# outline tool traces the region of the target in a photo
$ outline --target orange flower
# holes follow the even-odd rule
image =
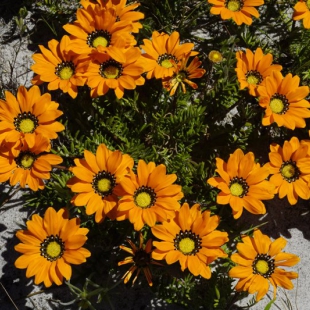
[[[219,216],[210,216],[210,211],[201,212],[199,204],[195,204],[190,208],[188,204],[184,203],[178,212],[175,218],[156,226],[152,227],[152,234],[162,241],[154,241],[153,243],[156,248],[153,252],[152,257],[157,260],[165,259],[168,264],[172,264],[179,260],[183,272],[187,267],[194,276],[200,275],[209,280],[211,276],[211,271],[209,265],[219,257],[227,257],[227,254],[220,248],[224,243],[228,241],[228,233],[215,230],[219,223]]]
[[[141,271],[143,271],[150,287],[153,285],[151,272],[149,266],[151,264],[162,265],[153,261],[151,257],[152,253],[152,239],[149,239],[145,246],[143,243],[143,236],[141,232],[139,234],[139,247],[137,248],[135,244],[131,240],[127,239],[127,242],[130,244],[131,248],[126,247],[124,246],[120,246],[121,249],[127,252],[133,256],[126,257],[123,261],[118,262],[118,266],[130,263],[134,265],[130,267],[130,268],[124,275],[122,278],[125,284],[129,281],[134,272],[137,271],[135,278],[133,279],[132,286],[134,284]]]
[[[260,6],[264,4],[264,0],[208,0],[209,3],[213,5],[209,13],[216,15],[221,15],[222,20],[226,20],[231,18],[235,21],[237,25],[245,24],[250,26],[252,23],[252,16],[259,18],[259,12],[254,7]]]
[[[54,120],[64,113],[56,108],[58,108],[59,104],[51,100],[51,96],[48,92],[42,95],[38,86],[33,86],[28,90],[23,86],[19,86],[16,97],[8,91],[5,92],[6,101],[0,99],[0,146],[3,141],[10,143],[15,143],[20,144],[24,139],[29,147],[33,147],[35,143],[35,135],[40,134],[49,139],[54,139],[58,136],[56,132],[64,131],[64,125]]]
[[[53,154],[46,154],[46,150],[50,144],[49,140],[41,135],[35,135],[35,142],[33,146],[29,147],[26,142],[18,149],[16,154],[11,152],[11,149],[7,143],[2,147],[0,147],[0,182],[5,182],[10,180],[10,185],[15,186],[19,181],[20,187],[25,188],[27,184],[33,191],[44,188],[44,180],[50,179],[50,172],[54,165],[58,165],[63,161],[60,156]]]
[[[209,178],[206,182],[222,191],[217,196],[217,203],[224,205],[228,204],[231,206],[234,218],[237,219],[241,216],[244,208],[251,213],[256,214],[265,214],[266,210],[264,205],[261,200],[273,199],[275,190],[272,183],[266,180],[269,174],[267,167],[260,167],[260,164],[255,162],[254,154],[250,152],[244,155],[243,151],[241,149],[237,149],[234,153],[230,155],[228,162],[226,164],[221,158],[216,158],[216,164],[217,168],[215,171],[220,175],[218,176]]]
[[[146,53],[141,55],[145,58],[145,72],[147,72],[146,77],[148,80],[154,77],[157,79],[163,78],[170,77],[177,71],[177,67],[173,65],[178,63],[183,59],[184,55],[190,53],[190,57],[198,54],[197,52],[191,51],[195,45],[192,43],[185,43],[180,45],[180,40],[179,33],[175,31],[170,36],[164,32],[160,33],[155,30],[152,34],[152,41],[145,39],[143,40],[144,44],[140,46]]]
[[[253,237],[247,236],[242,237],[242,243],[238,243],[237,246],[238,253],[233,253],[230,259],[238,265],[234,267],[229,271],[229,276],[233,278],[238,278],[239,280],[235,288],[238,291],[248,291],[251,295],[257,292],[256,299],[256,303],[269,291],[269,283],[274,287],[274,298],[275,300],[278,285],[286,289],[291,289],[294,287],[290,279],[296,279],[299,275],[295,272],[290,272],[278,267],[285,266],[294,266],[300,261],[299,257],[293,254],[281,252],[286,245],[286,241],[284,238],[280,237],[273,241],[266,235],[262,234],[258,229],[254,231]]]
[[[283,148],[277,144],[270,145],[269,162],[263,167],[266,167],[272,175],[270,178],[270,182],[274,184],[276,188],[276,193],[278,193],[280,198],[287,196],[289,203],[292,205],[296,204],[299,196],[303,199],[310,199],[310,191],[308,183],[310,180],[310,157],[307,153],[309,144],[305,143],[300,143],[297,137],[293,137],[288,141],[284,142]]]
[[[272,71],[276,70],[281,71],[283,66],[272,64],[273,58],[272,54],[268,53],[269,54],[264,55],[261,48],[257,48],[254,54],[251,50],[247,49],[246,48],[246,52],[240,51],[236,52],[237,64],[237,68],[234,70],[236,71],[241,90],[247,87],[250,95],[254,96],[258,96],[257,89],[258,86],[265,86],[266,77],[270,76]]]
[[[109,9],[101,8],[100,5],[89,5],[85,8],[77,9],[77,20],[72,24],[67,24],[62,27],[73,36],[71,36],[72,41],[70,45],[71,50],[78,54],[84,54],[88,55],[99,47],[101,52],[107,52],[112,57],[117,57],[120,53],[118,48],[113,46],[117,43],[123,47],[127,47],[136,45],[136,42],[134,38],[130,33],[132,29],[132,25],[125,20],[116,22],[116,13],[114,9]]]
[[[118,216],[117,220],[122,220],[129,218],[130,222],[134,225],[134,229],[138,231],[142,229],[145,224],[151,227],[155,225],[156,222],[161,222],[173,218],[175,215],[175,211],[180,208],[179,200],[183,197],[183,193],[181,191],[181,186],[172,184],[178,177],[174,174],[166,175],[166,167],[162,164],[156,167],[154,161],[147,164],[142,160],[139,160],[136,175],[131,171],[130,176],[125,178],[122,183],[123,192],[121,194],[122,197],[119,202],[118,211]]]
[[[54,39],[49,41],[48,44],[49,49],[47,49],[43,46],[39,45],[42,54],[34,54],[32,57],[35,62],[30,68],[37,74],[32,81],[33,84],[39,85],[44,82],[48,82],[48,90],[53,90],[60,89],[64,92],[69,94],[72,98],[76,98],[78,91],[76,86],[84,86],[86,78],[77,77],[76,73],[80,72],[82,67],[83,62],[79,62],[79,57],[68,49],[70,42],[69,36],[64,35],[60,42]]]
[[[86,206],[86,213],[90,215],[95,213],[95,221],[98,223],[103,221],[107,215],[113,219],[114,218],[114,214],[112,210],[116,208],[118,203],[119,189],[120,186],[124,177],[133,166],[133,159],[128,155],[122,155],[120,151],[111,151],[104,144],[100,144],[98,147],[95,155],[87,150],[84,151],[84,155],[85,159],[74,159],[76,166],[70,169],[75,176],[68,181],[67,186],[74,192],[78,194],[73,197],[71,202],[76,206]]]
[[[85,262],[91,254],[88,250],[82,247],[87,239],[86,235],[88,232],[88,228],[80,228],[79,222],[79,218],[68,219],[68,214],[64,208],[57,212],[52,207],[48,207],[42,219],[37,213],[33,215],[31,220],[26,222],[27,230],[20,230],[16,233],[16,237],[22,242],[15,246],[15,250],[23,254],[15,261],[15,267],[21,269],[27,269],[26,274],[27,278],[35,276],[34,284],[39,285],[42,281],[46,287],[50,287],[54,283],[61,286],[64,277],[67,281],[71,278],[72,270],[70,264],[78,265]]]
[[[309,29],[310,29],[310,1],[308,0],[299,0],[295,5],[294,7],[293,20],[303,20],[303,24],[304,28]]]
[[[262,120],[262,124],[266,126],[276,122],[279,127],[283,126],[293,130],[297,127],[304,128],[306,124],[304,119],[310,117],[310,112],[308,108],[310,108],[310,103],[305,98],[309,93],[309,86],[299,86],[300,78],[291,74],[286,75],[284,79],[280,71],[273,71],[270,76],[266,78],[266,82],[265,86],[259,86],[257,89],[259,97],[259,103],[260,106],[266,109],[265,114]]]
[[[194,89],[198,88],[197,84],[193,83],[190,79],[196,78],[200,78],[205,74],[205,70],[199,67],[202,63],[197,56],[194,58],[188,66],[187,63],[189,59],[190,53],[186,54],[177,65],[177,69],[173,76],[171,77],[164,78],[162,82],[164,88],[168,91],[170,91],[170,95],[173,96],[175,93],[179,85],[181,85],[183,93],[186,93],[186,88],[184,83],[188,84]]]
[[[115,57],[114,59],[103,53],[97,53],[92,55],[92,58],[86,71],[82,76],[87,77],[87,84],[91,89],[91,96],[94,97],[101,96],[107,93],[109,89],[114,89],[115,94],[119,99],[123,97],[124,93],[124,89],[135,89],[137,85],[144,85],[145,80],[141,75],[143,72],[143,65],[141,61],[141,53],[138,47],[132,47],[127,49],[123,53],[122,58]]]
[[[144,18],[144,14],[140,12],[134,12],[133,10],[140,6],[140,3],[132,3],[128,5],[126,5],[127,0],[97,0],[97,4],[98,3],[104,8],[108,8],[106,9],[112,8],[115,10],[116,14],[116,20],[114,21],[126,21],[127,23],[132,25],[132,29],[131,32],[136,33],[138,33],[141,28],[143,27],[141,23],[137,21]],[[90,4],[94,6],[95,4],[92,3],[87,0],[83,0],[79,3],[85,8]]]

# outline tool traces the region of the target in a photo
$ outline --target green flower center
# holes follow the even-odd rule
[[[270,259],[272,258],[268,255],[266,254],[258,254],[254,260],[252,264],[253,274],[259,274],[265,278],[269,278],[273,273],[275,269],[274,259]]]
[[[41,243],[40,248],[40,252],[41,256],[43,256],[49,261],[55,261],[60,258],[61,258],[65,250],[64,242],[62,240],[58,235],[54,236],[55,235],[50,235],[52,236],[49,236]]]
[[[55,241],[50,242],[47,246],[46,249],[47,256],[48,255],[53,258],[58,257],[61,252],[61,245]]]
[[[174,56],[166,53],[164,54],[159,56],[157,60],[157,63],[163,67],[167,69],[168,69],[174,66],[173,63],[177,64],[178,62],[177,58]]]
[[[33,133],[38,126],[38,119],[30,112],[25,112],[18,114],[19,115],[15,118],[14,119],[14,125],[16,130],[23,133]]]
[[[101,192],[108,192],[111,188],[111,180],[107,179],[100,179],[97,183],[98,190]]]
[[[182,71],[180,72],[176,75],[176,81],[180,83],[184,81],[184,78],[185,80],[187,76],[186,72]]]
[[[201,248],[201,238],[197,235],[191,231],[186,230],[184,231],[180,231],[180,233],[176,235],[175,239],[174,240],[174,244],[175,250],[179,250],[181,252],[185,255],[195,255]]]
[[[297,166],[296,167],[296,162],[295,162],[291,160],[283,162],[280,168],[280,172],[284,180],[285,180],[290,183],[295,181],[300,178],[299,177],[301,173]]]
[[[195,241],[189,238],[183,238],[179,243],[179,249],[182,253],[187,255],[192,252],[195,248]]]
[[[240,197],[244,197],[248,192],[249,187],[245,180],[243,178],[233,177],[235,178],[231,179],[229,186],[230,191],[233,196]]]
[[[101,171],[94,176],[92,183],[92,187],[97,194],[104,198],[112,194],[113,190],[116,185],[116,179],[114,175],[109,172],[105,171]]]
[[[225,7],[229,10],[233,12],[236,12],[241,10],[243,6],[243,1],[239,0],[228,0],[228,1],[226,0],[225,3]]]
[[[156,195],[155,191],[151,188],[146,186],[142,186],[137,189],[134,194],[134,199],[135,205],[143,209],[148,208],[154,205],[156,201]]]
[[[100,67],[99,72],[101,76],[107,79],[116,79],[120,77],[122,75],[123,67],[120,63],[115,61],[111,59],[101,64]]]
[[[246,79],[248,83],[248,84],[252,85],[256,85],[261,83],[263,79],[263,78],[259,72],[255,70],[251,70],[246,73]]]
[[[55,69],[55,73],[59,78],[63,80],[67,80],[71,78],[74,75],[75,71],[75,67],[73,63],[74,62],[65,62],[63,61],[62,63],[58,64],[56,68]]]
[[[310,0],[307,0],[306,3],[306,5],[310,11]]]
[[[276,93],[271,97],[269,105],[273,113],[280,114],[284,114],[288,111],[289,105],[289,103],[286,97],[283,95]]]
[[[30,170],[34,163],[37,157],[35,154],[29,151],[21,151],[18,157],[16,158],[15,159],[16,164],[21,168],[25,169]]]
[[[94,31],[88,35],[87,39],[86,43],[91,47],[97,48],[95,47],[101,46],[106,47],[110,45],[111,39],[111,35],[108,31],[104,30],[96,30]]]

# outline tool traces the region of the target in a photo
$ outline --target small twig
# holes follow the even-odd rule
[[[0,284],[3,289],[12,303],[14,306],[16,310],[19,310],[15,303],[14,302],[5,288],[1,282],[0,283]]]
[[[10,195],[1,203],[0,208],[1,209],[14,195],[20,190],[20,186],[19,186],[13,191],[14,192]],[[13,188],[11,188],[8,193],[10,193]]]

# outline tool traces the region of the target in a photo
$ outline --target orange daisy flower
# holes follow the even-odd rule
[[[97,0],[97,3],[101,5],[101,7],[109,9],[109,8],[113,8],[115,10],[116,14],[116,20],[114,21],[125,21],[133,26],[131,32],[136,33],[138,33],[141,28],[143,27],[139,20],[144,18],[144,14],[140,12],[136,12],[132,10],[136,9],[139,5],[140,7],[140,3],[133,3],[126,5],[127,0]],[[92,3],[87,0],[83,0],[79,3],[86,9],[89,4],[93,5],[97,5]]]
[[[86,206],[86,214],[91,215],[95,213],[95,221],[98,223],[103,221],[107,215],[113,219],[114,215],[112,211],[118,205],[119,188],[125,175],[127,175],[129,170],[132,169],[134,163],[132,158],[128,155],[122,155],[120,151],[111,151],[104,144],[100,144],[98,147],[95,155],[87,150],[84,151],[84,159],[75,159],[74,161],[76,166],[69,168],[75,176],[68,181],[67,186],[74,192],[78,194],[73,197],[71,201],[75,206]]]
[[[11,149],[8,144],[4,144],[4,146],[0,147],[0,182],[5,182],[9,180],[12,187],[19,183],[22,188],[25,188],[27,184],[33,191],[44,188],[44,180],[50,179],[50,172],[54,166],[59,164],[63,161],[60,156],[53,154],[47,154],[46,151],[50,144],[49,140],[41,135],[35,135],[35,142],[33,146],[29,147],[26,142],[18,149],[16,154],[11,152]]]
[[[229,277],[240,279],[234,288],[238,291],[247,291],[251,294],[257,293],[256,298],[256,303],[269,291],[269,283],[274,287],[274,298],[275,300],[278,285],[286,289],[292,289],[294,286],[290,279],[296,279],[299,275],[295,272],[287,271],[278,267],[285,266],[295,266],[300,260],[298,256],[290,253],[281,252],[286,245],[286,241],[284,238],[280,237],[273,241],[266,235],[262,234],[258,229],[254,231],[253,237],[247,236],[242,237],[242,242],[238,243],[237,246],[238,253],[233,253],[230,259],[238,265],[234,267],[229,271]]]
[[[282,71],[282,66],[275,64],[272,65],[273,57],[270,53],[264,55],[261,48],[257,48],[254,54],[250,49],[246,49],[246,52],[240,51],[236,52],[237,64],[236,71],[241,90],[247,87],[250,95],[254,96],[258,96],[257,89],[258,86],[265,86],[266,77],[270,76],[272,71]]]
[[[303,20],[303,24],[304,28],[309,29],[310,29],[310,1],[308,0],[299,0],[295,5],[294,7],[293,20]]]
[[[23,86],[19,86],[16,97],[8,91],[5,92],[5,101],[0,99],[0,146],[3,141],[10,143],[15,143],[20,144],[24,139],[29,147],[33,147],[35,143],[35,135],[40,134],[49,139],[54,139],[58,137],[57,132],[64,130],[64,126],[59,122],[55,121],[56,118],[63,114],[63,112],[57,109],[59,104],[51,100],[51,96],[48,92],[42,95],[38,86],[33,86],[28,90]]]
[[[200,78],[204,75],[206,71],[199,67],[202,63],[197,56],[194,58],[188,66],[187,64],[190,56],[190,53],[184,56],[180,62],[176,65],[177,69],[173,76],[171,77],[164,78],[162,83],[164,88],[169,92],[172,97],[180,84],[183,92],[186,93],[185,83],[192,87],[194,89],[198,88],[197,84],[193,83],[190,79],[196,78]]]
[[[152,239],[149,239],[144,246],[143,240],[143,236],[141,232],[139,234],[139,248],[129,239],[126,240],[130,244],[131,248],[126,247],[121,245],[120,248],[132,255],[127,257],[122,261],[119,262],[118,265],[119,266],[126,264],[134,264],[130,268],[124,275],[122,278],[125,284],[130,280],[135,271],[138,271],[132,282],[133,286],[142,269],[150,287],[153,285],[151,272],[149,266],[151,264],[162,265],[153,261],[151,257],[152,255]]]
[[[279,127],[283,126],[293,130],[297,127],[300,128],[304,128],[306,124],[304,119],[310,117],[310,103],[305,98],[309,93],[309,86],[299,86],[300,80],[298,76],[293,76],[289,74],[284,77],[284,79],[280,71],[273,71],[270,76],[266,78],[266,82],[265,86],[259,86],[257,89],[259,97],[259,103],[260,106],[266,109],[265,114],[262,120],[262,125],[267,126],[275,122],[276,122]]]
[[[219,224],[219,216],[210,216],[211,212],[207,211],[202,213],[198,204],[193,205],[190,209],[188,204],[184,203],[174,219],[155,226],[151,229],[154,236],[163,241],[154,241],[153,244],[156,248],[153,252],[152,257],[157,260],[165,259],[168,264],[172,264],[179,260],[183,272],[187,267],[194,276],[200,275],[209,280],[211,276],[211,271],[209,265],[219,257],[227,257],[227,254],[220,248],[224,243],[228,241],[228,233],[215,230]]]
[[[32,219],[26,222],[27,230],[20,230],[16,233],[16,237],[22,242],[15,246],[15,250],[23,254],[15,261],[15,267],[21,269],[27,269],[26,276],[28,278],[35,276],[34,284],[39,285],[42,281],[46,287],[50,287],[54,283],[61,286],[64,277],[67,281],[71,278],[72,272],[71,264],[77,265],[86,262],[86,258],[92,255],[88,250],[82,247],[87,240],[86,236],[89,230],[86,228],[80,228],[80,223],[78,218],[68,219],[68,212],[63,208],[57,212],[50,206],[46,211],[43,218],[36,214],[32,215]]]
[[[270,145],[269,162],[263,167],[266,167],[272,175],[270,178],[270,182],[274,184],[276,192],[279,194],[279,198],[283,198],[287,195],[288,200],[291,205],[296,205],[299,196],[303,199],[310,199],[310,190],[308,184],[310,180],[310,157],[308,154],[308,144],[300,143],[297,137],[293,137],[288,141],[284,141],[283,148],[277,144]]]
[[[160,33],[155,30],[152,34],[152,41],[147,39],[143,39],[144,45],[139,46],[146,52],[142,55],[145,59],[145,66],[146,78],[150,79],[154,77],[157,79],[174,76],[172,75],[177,71],[177,67],[173,64],[177,64],[183,59],[184,55],[190,53],[190,57],[198,54],[198,52],[192,51],[194,44],[192,43],[188,43],[180,44],[180,40],[179,33],[175,31],[170,36],[164,32]]]
[[[81,74],[82,76],[87,78],[87,84],[91,89],[91,96],[94,97],[101,96],[107,93],[109,89],[114,89],[115,94],[119,99],[123,97],[125,89],[135,89],[137,85],[142,85],[145,83],[145,79],[141,75],[144,71],[142,62],[141,61],[141,53],[138,47],[132,47],[125,50],[124,51],[121,58],[116,57],[112,59],[109,55],[102,53],[97,53],[92,55],[92,59],[89,63],[88,67],[85,73]]]
[[[173,218],[175,215],[175,211],[180,208],[179,200],[183,197],[183,193],[181,191],[181,186],[173,184],[177,177],[175,174],[166,175],[166,167],[162,164],[156,167],[154,161],[147,164],[142,160],[139,160],[137,168],[137,176],[131,171],[129,176],[124,179],[122,183],[123,192],[121,194],[122,197],[119,202],[118,211],[118,216],[117,220],[123,220],[129,218],[130,222],[134,225],[134,229],[138,231],[142,229],[145,224],[151,227],[160,222]]]
[[[48,44],[49,49],[47,49],[43,46],[39,45],[41,52],[33,55],[32,57],[35,62],[35,64],[31,66],[31,70],[37,74],[32,81],[33,84],[38,85],[42,84],[44,82],[48,82],[48,90],[52,90],[61,89],[64,93],[68,93],[72,98],[76,98],[78,91],[77,86],[84,86],[86,79],[78,76],[75,74],[81,71],[83,62],[80,62],[78,56],[72,52],[70,52],[68,47],[70,43],[69,37],[65,35],[62,38],[60,42],[54,39],[49,41]]]
[[[221,190],[221,191],[217,196],[217,203],[223,205],[229,204],[231,206],[234,218],[237,219],[241,216],[244,208],[251,213],[256,214],[265,214],[266,210],[264,205],[261,200],[265,200],[272,199],[274,196],[275,189],[272,183],[266,180],[269,174],[267,167],[261,167],[260,164],[255,162],[254,154],[250,152],[244,155],[243,151],[241,149],[237,149],[233,154],[231,154],[227,163],[220,158],[216,158],[216,163],[217,169],[215,170],[219,175],[219,176],[208,178],[207,183]]]
[[[232,18],[237,25],[245,24],[250,26],[252,23],[252,16],[259,18],[259,13],[255,7],[260,6],[264,4],[264,0],[208,0],[209,3],[213,5],[209,13],[216,15],[221,15],[222,20],[226,20]]]
[[[77,9],[77,20],[72,24],[67,24],[62,27],[71,35],[72,41],[69,48],[76,53],[89,55],[93,51],[97,51],[99,46],[101,47],[100,51],[109,53],[108,54],[112,57],[119,55],[120,53],[118,48],[114,46],[116,42],[123,47],[127,47],[136,45],[136,42],[134,38],[130,33],[132,30],[132,25],[125,20],[116,22],[116,13],[114,9],[107,9],[103,8],[99,5],[89,5],[85,8]]]

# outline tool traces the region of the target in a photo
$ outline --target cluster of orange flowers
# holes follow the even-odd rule
[[[206,70],[199,68],[201,64],[197,56],[188,65],[189,57],[199,53],[192,51],[193,43],[180,44],[179,32],[174,32],[170,35],[153,31],[152,40],[145,39],[144,44],[140,48],[135,46],[137,43],[132,33],[138,33],[142,26],[139,20],[144,18],[144,13],[132,11],[138,7],[140,3],[134,3],[126,6],[126,0],[99,0],[95,3],[85,0],[81,0],[82,7],[77,10],[77,20],[62,27],[71,35],[64,35],[60,41],[52,40],[48,42],[49,50],[43,46],[39,46],[41,53],[33,55],[35,64],[30,67],[37,74],[32,81],[35,86],[47,81],[49,90],[60,89],[75,99],[78,93],[78,86],[89,85],[92,98],[104,95],[112,88],[118,98],[122,98],[125,89],[132,90],[145,83],[145,78],[141,75],[145,74],[147,79],[163,79],[163,86],[173,95],[180,84],[184,93],[186,92],[185,83],[196,89],[198,84],[193,83],[190,79],[202,77]]]
[[[240,85],[240,89],[248,88],[249,94],[259,98],[259,105],[266,110],[262,120],[262,125],[267,126],[275,122],[279,127],[283,126],[293,130],[296,128],[304,128],[306,124],[304,119],[310,117],[310,103],[305,99],[309,94],[309,86],[299,86],[300,78],[289,73],[285,77],[281,74],[282,66],[277,64],[272,64],[273,60],[273,56],[269,53],[265,55],[260,47],[254,53],[247,48],[245,52],[241,51],[236,52],[237,63],[236,72]]]
[[[49,94],[41,94],[38,85],[48,82],[48,90],[60,89],[75,99],[78,94],[78,87],[88,85],[92,97],[103,96],[112,88],[117,98],[122,98],[125,89],[131,90],[145,83],[145,79],[161,79],[164,88],[173,96],[179,87],[185,93],[187,84],[196,90],[197,86],[191,79],[202,77],[205,72],[192,43],[180,44],[179,33],[175,31],[171,35],[154,31],[151,40],[143,39],[144,44],[137,48],[133,33],[138,33],[142,26],[139,20],[145,17],[142,13],[133,11],[140,5],[135,3],[126,6],[126,0],[98,0],[94,2],[83,0],[76,14],[77,20],[63,27],[71,36],[65,35],[60,41],[52,40],[48,42],[48,48],[39,45],[41,52],[33,55],[34,63],[31,68],[36,74],[32,81],[34,85],[27,91],[24,86],[19,87],[16,97],[10,92],[5,92],[6,100],[0,100],[0,182],[9,181],[12,186],[18,183],[35,191],[44,188],[44,180],[50,179],[50,170],[62,162],[61,156],[51,154],[51,140],[57,138],[57,133],[64,130],[64,126],[56,120],[62,113]],[[70,170],[74,176],[66,183],[74,194],[71,203],[78,207],[85,207],[86,215],[94,215],[95,222],[100,223],[106,218],[119,221],[129,220],[140,234],[139,247],[129,240],[130,247],[120,247],[131,255],[118,264],[134,264],[123,276],[125,284],[137,270],[134,281],[142,269],[149,284],[153,284],[149,266],[163,259],[168,265],[179,261],[182,271],[188,269],[193,275],[211,279],[210,265],[219,258],[228,257],[222,246],[228,241],[228,233],[217,230],[221,218],[208,211],[202,212],[199,205],[180,204],[183,194],[181,186],[174,183],[178,177],[174,174],[166,174],[166,165],[140,160],[135,168],[133,158],[117,150],[113,151],[101,143],[94,154],[84,149],[84,158],[76,158]],[[287,197],[290,204],[297,204],[298,197],[310,199],[310,141],[293,138],[282,146],[270,145],[269,162],[262,166],[256,162],[253,152],[245,154],[240,148],[230,155],[227,163],[220,158],[216,158],[217,176],[209,178],[206,182],[220,190],[217,196],[217,204],[230,205],[235,219],[240,217],[244,208],[252,214],[264,214],[266,210],[262,200],[272,199],[276,193],[280,198]],[[18,231],[16,235],[22,242],[14,248],[23,255],[14,262],[17,268],[26,269],[26,277],[35,276],[36,285],[43,282],[45,286],[58,285],[71,278],[71,264],[81,264],[92,254],[83,247],[87,239],[88,229],[80,227],[79,218],[69,219],[67,210],[62,209],[57,212],[51,207],[46,210],[43,218],[36,214],[27,223],[27,229]],[[274,122],[290,129],[305,127],[305,118],[310,117],[310,104],[305,98],[309,93],[308,86],[299,86],[299,77],[288,74],[283,78],[280,65],[272,64],[273,58],[271,54],[264,55],[259,47],[254,53],[249,50],[237,52],[237,74],[241,89],[248,88],[250,95],[259,97],[259,105],[265,109],[262,125],[269,125]],[[270,283],[274,288],[274,296],[278,285],[288,289],[294,288],[291,279],[297,278],[297,273],[286,271],[279,266],[293,266],[300,260],[296,255],[281,252],[287,242],[281,237],[273,241],[259,230],[255,230],[253,236],[242,236],[242,242],[237,244],[238,253],[232,254],[231,259],[237,265],[228,272],[230,276],[239,279],[236,290],[257,293],[255,300],[259,300],[268,292]],[[258,17],[258,11],[253,7],[262,5],[264,0],[208,0],[212,5],[211,14],[221,14],[222,20],[231,18],[239,25],[252,23],[251,16]],[[294,20],[304,18],[304,27],[310,27],[309,1],[301,1],[295,5]],[[146,224],[158,241],[148,240],[145,246],[141,231]],[[209,56],[216,63],[222,60],[222,55],[213,50]]]
[[[31,87],[28,91],[24,86],[19,86],[16,98],[11,92],[7,91],[5,93],[6,100],[0,100],[0,163],[1,167],[0,176],[0,182],[5,182],[9,180],[12,187],[18,183],[24,188],[28,185],[32,190],[36,191],[44,188],[43,180],[49,179],[52,166],[57,165],[63,161],[60,156],[49,153],[51,149],[51,139],[57,138],[57,132],[64,130],[64,126],[59,122],[54,120],[63,113],[58,109],[58,103],[51,100],[51,95],[47,93],[42,95],[38,86]]]
[[[216,15],[220,15],[223,20],[231,19],[239,26],[243,24],[250,25],[253,23],[252,16],[259,19],[259,12],[255,7],[263,6],[265,0],[208,0],[208,3],[212,4],[210,11],[210,13]],[[293,20],[303,20],[303,25],[306,29],[310,29],[310,4],[309,0],[299,0],[294,7]]]

